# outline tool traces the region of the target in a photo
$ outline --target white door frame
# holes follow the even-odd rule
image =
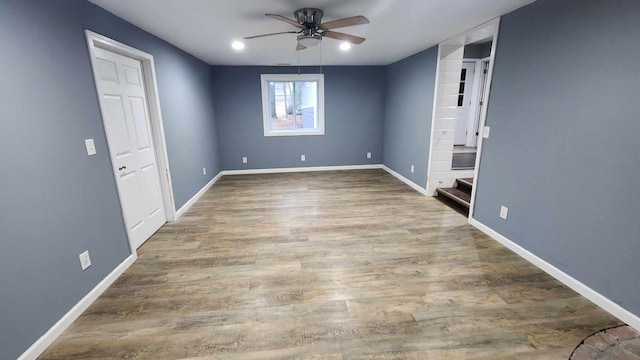
[[[493,75],[496,51],[498,40],[498,33],[497,29],[493,37],[493,39],[490,56],[489,58],[482,59],[483,62],[488,60],[489,64],[488,65],[486,80],[482,97],[484,103],[482,107],[480,107],[480,116],[478,130],[480,134],[477,141],[477,153],[474,171],[474,185],[472,188],[471,200],[468,218],[469,224],[473,219],[477,187],[476,185],[480,168],[482,154],[484,138],[482,135],[485,127],[491,87]]]
[[[484,91],[484,102],[488,104],[496,49],[500,22],[500,16],[463,33],[455,36],[439,44],[438,49],[431,129],[427,167],[427,181],[425,187],[429,196],[436,196],[436,187],[450,187],[454,185],[456,178],[472,177],[477,178],[482,154],[482,136],[479,137],[475,168],[471,170],[451,170],[451,159],[453,152],[453,135],[455,120],[454,107],[454,97],[456,101],[459,88],[453,85],[458,83],[463,60],[464,46],[482,40],[492,38],[492,47],[486,85]],[[485,123],[487,106],[483,106],[481,110],[479,129],[483,129]],[[472,216],[477,186],[472,189],[470,216]]]
[[[147,96],[150,119],[151,130],[155,148],[155,155],[158,167],[164,209],[168,221],[172,222],[176,220],[176,213],[171,180],[165,137],[155,70],[154,56],[101,35],[89,30],[85,30],[93,73],[99,100],[103,122],[106,118],[103,109],[102,97],[99,95],[98,88],[99,79],[96,70],[97,66],[95,52],[96,47],[108,50],[141,61],[143,72],[143,79]],[[136,254],[136,250],[131,243],[131,237],[127,228],[127,235],[131,249],[132,254]],[[114,171],[114,176],[119,175]],[[124,208],[122,211],[124,220]]]
[[[483,77],[486,81],[486,76],[483,76],[483,67],[485,62],[489,63],[491,58],[489,57],[479,59],[463,59],[463,61],[475,61],[476,65],[475,68],[472,98],[472,103],[476,105],[471,110],[470,115],[470,119],[468,122],[466,145],[468,147],[477,147],[478,142],[476,132],[479,132],[480,108],[480,101],[483,97],[479,94],[484,88],[482,83]]]

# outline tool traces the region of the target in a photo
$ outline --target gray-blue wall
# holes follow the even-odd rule
[[[83,0],[38,1],[34,0],[0,0],[0,233],[0,359],[13,359],[20,355],[130,254],[100,113],[84,32],[86,28],[154,54],[176,201],[179,207],[220,170],[211,92],[211,68],[206,64]],[[78,254],[89,249],[93,266],[81,272]],[[97,155],[86,156],[84,138],[95,138]],[[209,179],[202,176],[202,166],[209,168]]]
[[[297,67],[244,67],[214,66],[214,96],[220,143],[222,150],[222,166],[226,170],[349,165],[378,164],[382,163],[382,125],[384,114],[385,82],[385,67],[324,67],[325,107],[325,136],[284,136],[264,137],[260,74],[297,73]],[[302,73],[314,73],[320,70],[316,67],[302,68]],[[242,156],[248,157],[248,164],[242,164]],[[372,151],[372,159],[367,159],[365,154]],[[299,161],[302,154],[306,155],[306,162]]]
[[[640,74],[638,70],[640,27],[640,3],[636,0],[541,0],[503,17],[501,23],[487,121],[492,134],[484,143],[477,189],[475,218],[635,314],[640,316],[640,262],[638,258],[640,251],[640,189],[634,182],[640,175],[640,158],[638,151],[640,128]],[[510,208],[507,222],[498,217],[501,204]]]
[[[429,144],[431,132],[433,101],[437,62],[437,46],[388,66],[387,73],[387,81],[385,115],[383,131],[383,164],[416,184],[424,188],[426,185]],[[411,165],[415,165],[415,173],[410,172]]]

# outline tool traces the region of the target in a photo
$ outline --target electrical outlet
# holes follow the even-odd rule
[[[301,154],[300,159],[302,162],[306,161],[306,155],[302,155]]]
[[[508,216],[508,208],[504,206],[501,206],[500,215],[501,218],[506,220]]]
[[[489,126],[485,126],[483,130],[483,138],[489,138],[490,134],[490,128]]]
[[[91,266],[91,262],[88,250],[79,255],[79,257],[81,265],[83,271],[87,269],[87,268]]]
[[[96,150],[95,146],[94,141],[93,139],[85,139],[85,144],[88,156],[91,156],[96,154]]]
[[[372,153],[371,152],[367,152],[366,156],[368,158],[366,159],[371,159],[372,157]]]
[[[202,170],[203,171],[203,175],[206,175],[206,169],[204,166]]]
[[[415,169],[414,165],[411,165],[410,169],[411,173],[414,173]]]
[[[247,164],[248,162],[248,161],[247,157],[242,157],[242,162],[243,164]]]

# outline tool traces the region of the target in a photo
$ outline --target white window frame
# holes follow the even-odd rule
[[[263,122],[264,136],[297,136],[324,135],[325,128],[324,109],[324,74],[261,74],[262,105],[263,113]],[[268,92],[269,88],[268,83],[272,81],[285,82],[287,81],[292,82],[316,81],[318,85],[317,92],[317,129],[309,130],[270,130],[270,124],[271,116],[269,106]]]

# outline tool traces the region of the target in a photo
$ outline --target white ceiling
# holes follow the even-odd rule
[[[287,0],[88,0],[93,3],[178,47],[212,65],[257,65],[298,64],[298,54],[302,65],[387,65],[423,50],[494,18],[531,3],[536,0]],[[247,47],[241,51],[235,51],[230,47],[231,42],[249,36],[275,32],[295,30],[292,25],[264,16],[267,12],[294,18],[293,11],[302,7],[317,7],[324,11],[323,22],[356,15],[363,15],[370,20],[370,24],[341,28],[335,30],[367,38],[363,44],[354,46],[346,52],[337,49],[341,42],[326,38],[317,47],[297,52],[295,34],[287,34],[244,41]]]

